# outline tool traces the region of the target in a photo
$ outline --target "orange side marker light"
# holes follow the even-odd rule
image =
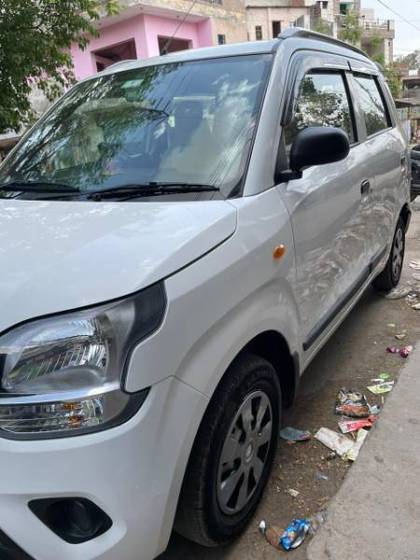
[[[282,258],[286,252],[286,249],[285,245],[281,244],[276,246],[275,247],[273,250],[273,259],[278,260]]]

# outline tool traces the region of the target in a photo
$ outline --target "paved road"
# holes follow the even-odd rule
[[[381,372],[387,371],[396,379],[405,361],[398,356],[386,354],[386,345],[398,343],[393,334],[407,328],[406,344],[420,340],[420,312],[413,311],[404,300],[390,301],[370,290],[364,297],[304,374],[297,403],[287,415],[286,422],[291,425],[315,432],[321,425],[337,429],[337,418],[333,413],[335,396],[339,388],[346,385],[364,390],[370,379]],[[289,446],[281,441],[272,475],[262,503],[247,531],[237,543],[225,549],[205,549],[174,535],[166,552],[158,560],[273,560],[287,556],[271,548],[257,532],[258,522],[263,518],[284,528],[292,518],[312,514],[322,508],[339,489],[349,466],[338,458],[332,461],[326,460],[327,450],[316,441]],[[411,258],[420,259],[420,205],[418,205],[408,236],[406,264],[402,282],[412,281],[412,270],[406,267]],[[306,558],[306,544],[293,553],[293,560],[302,560]],[[299,498],[293,498],[285,492],[289,488],[297,489],[300,493]],[[319,480],[319,473],[328,476],[328,480]],[[396,324],[395,328],[388,327],[390,323]],[[373,397],[371,402],[380,402]],[[374,517],[379,512],[371,512]]]

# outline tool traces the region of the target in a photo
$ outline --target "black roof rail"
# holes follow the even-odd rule
[[[367,54],[359,48],[349,44],[336,38],[313,31],[308,29],[297,27],[289,27],[279,34],[278,37],[280,39],[297,38],[305,38],[318,40],[338,46],[351,50],[366,57],[367,57]]]

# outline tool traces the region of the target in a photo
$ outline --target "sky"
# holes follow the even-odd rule
[[[420,48],[420,0],[383,0],[381,1],[400,15],[396,15],[377,0],[362,0],[362,8],[374,8],[376,18],[383,19],[394,19],[395,22],[396,34],[394,45],[394,51],[395,55],[404,55]],[[408,20],[411,25],[403,20]]]

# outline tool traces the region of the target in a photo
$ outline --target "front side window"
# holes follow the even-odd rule
[[[301,83],[292,121],[285,129],[285,140],[286,146],[290,147],[297,134],[305,128],[318,126],[342,128],[347,134],[351,144],[355,141],[354,128],[349,99],[343,75],[338,73],[311,72],[304,77]]]
[[[364,115],[366,125],[367,137],[390,127],[389,117],[377,82],[373,76],[355,75],[354,77],[356,90],[355,94]]]
[[[163,64],[135,69],[97,77],[75,86],[58,104],[26,137],[0,168],[0,183],[23,182],[44,182],[48,184],[64,184],[86,193],[125,185],[167,182],[210,185],[220,188],[224,196],[229,196],[243,177],[272,60],[271,55],[252,55],[193,62]]]

